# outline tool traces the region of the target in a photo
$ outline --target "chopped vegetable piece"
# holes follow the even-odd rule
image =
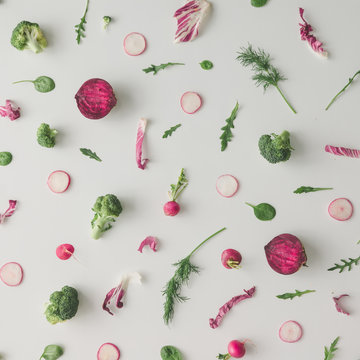
[[[5,218],[10,217],[12,216],[15,211],[17,203],[17,201],[15,200],[9,200],[9,206],[7,210],[6,210],[4,214],[1,214],[0,212],[0,224],[2,224],[5,220]]]
[[[75,250],[73,245],[69,244],[60,244],[56,249],[56,256],[61,260],[66,260],[73,256]]]
[[[323,44],[318,40],[317,40],[315,36],[311,34],[313,30],[312,26],[305,20],[303,16],[304,12],[304,8],[299,8],[300,17],[304,23],[300,23],[300,30],[301,40],[307,41],[310,46],[316,53],[326,57],[328,56],[328,53],[324,50],[322,46]]]
[[[49,360],[55,360],[62,356],[64,352],[62,348],[60,346],[56,345],[49,345],[47,346],[46,346],[43,353],[40,358],[40,360],[42,359]]]
[[[353,212],[353,208],[352,203],[347,199],[343,198],[339,198],[334,200],[330,203],[330,204],[328,208],[328,212],[331,217],[339,221],[344,221],[349,220],[352,216]]]
[[[83,16],[80,20],[80,23],[77,25],[75,25],[75,31],[77,34],[76,40],[79,45],[81,41],[81,39],[85,37],[85,24],[87,23],[86,19],[87,11],[88,13],[89,0],[86,0],[86,7]]]
[[[184,112],[188,114],[193,114],[198,111],[201,107],[202,103],[202,100],[199,94],[195,92],[190,92],[190,91],[184,93],[181,98],[180,101],[181,106]]]
[[[337,350],[336,346],[339,340],[339,337],[337,337],[331,344],[329,350],[325,345],[324,353],[325,351],[325,356],[324,360],[332,360],[335,355],[336,350]]]
[[[55,83],[53,79],[47,76],[41,76],[33,80],[24,80],[13,82],[13,84],[15,84],[25,82],[29,82],[33,83],[35,88],[38,92],[45,93],[52,91],[55,87]]]
[[[224,131],[220,137],[221,141],[221,151],[224,151],[227,147],[229,142],[232,140],[233,136],[231,129],[235,128],[234,127],[234,121],[236,118],[239,106],[239,105],[237,101],[236,104],[234,108],[231,113],[230,117],[225,120],[226,124],[225,126],[220,129]]]
[[[141,118],[138,123],[137,133],[136,146],[136,160],[138,168],[144,170],[149,160],[150,159],[142,159],[142,147],[146,128],[147,122],[146,118]]]
[[[259,140],[258,145],[261,154],[268,162],[273,163],[283,162],[288,161],[291,155],[291,151],[294,150],[291,146],[290,141],[290,133],[285,130],[279,135],[273,133],[270,135],[262,135]]]
[[[103,28],[106,30],[108,26],[112,20],[113,19],[109,16],[103,16]]]
[[[267,0],[251,0],[251,5],[255,7],[260,7],[264,6],[267,2]]]
[[[295,290],[295,293],[286,293],[279,295],[275,296],[278,298],[281,299],[289,299],[291,300],[295,298],[296,297],[301,297],[302,295],[310,293],[315,292],[315,290],[307,290],[303,291]]]
[[[37,130],[37,140],[38,144],[44,147],[48,148],[52,148],[55,146],[56,142],[56,136],[59,132],[55,129],[51,129],[49,125],[45,123],[42,123]]]
[[[306,186],[302,186],[298,188],[292,193],[299,194],[313,192],[321,191],[326,190],[331,190],[334,188],[326,188],[314,187]]]
[[[239,295],[232,298],[221,307],[215,319],[213,318],[209,319],[209,321],[210,327],[214,329],[218,327],[222,321],[225,315],[230,311],[232,307],[236,305],[240,302],[244,300],[252,297],[255,292],[255,286],[248,290],[244,290],[245,294]]]
[[[255,216],[260,220],[263,221],[268,221],[273,219],[276,215],[276,211],[274,207],[267,203],[261,203],[257,205],[253,205],[247,202],[244,204],[246,204],[253,208]]]
[[[237,193],[239,187],[239,183],[237,179],[233,176],[229,174],[219,176],[216,183],[216,189],[219,194],[224,197],[229,198],[233,196]]]
[[[107,311],[110,315],[114,315],[114,309],[119,309],[123,307],[123,303],[122,301],[129,284],[130,283],[134,283],[141,284],[141,276],[138,272],[129,273],[125,274],[121,277],[120,282],[118,286],[111,289],[106,295],[102,306],[103,310]]]
[[[232,340],[228,345],[228,353],[226,354],[220,354],[216,357],[219,359],[227,360],[233,357],[234,358],[241,358],[245,355],[246,351],[245,346],[246,341],[242,342],[238,340]]]
[[[142,241],[138,249],[138,251],[142,253],[144,246],[148,246],[155,252],[157,251],[156,247],[157,245],[157,241],[156,237],[150,236],[148,236]]]
[[[20,107],[19,107],[16,105],[10,100],[6,100],[6,105],[4,106],[0,106],[0,116],[4,117],[8,117],[12,122],[20,117]]]
[[[326,145],[325,147],[325,151],[332,154],[340,156],[344,156],[354,158],[359,158],[360,156],[360,150],[356,149],[352,149],[343,147],[337,147],[330,145]]]
[[[340,302],[341,298],[348,296],[350,295],[347,294],[343,294],[338,297],[333,297],[333,299],[335,303],[336,310],[341,313],[348,315],[350,315],[349,312],[346,311],[341,307]]]
[[[278,85],[279,81],[287,79],[282,75],[278,69],[271,65],[270,60],[270,55],[265,52],[264,50],[259,48],[256,50],[251,47],[253,46],[249,44],[247,48],[244,47],[240,48],[239,56],[237,58],[244,67],[250,67],[255,73],[252,78],[255,82],[256,86],[263,86],[265,92],[270,86],[274,86],[278,91],[284,100],[293,112],[295,115],[296,112],[284,95],[280,89]]]
[[[241,254],[236,250],[232,249],[227,249],[222,252],[221,257],[221,261],[224,267],[228,269],[239,269],[242,258]]]
[[[188,284],[190,277],[191,273],[199,273],[200,270],[198,266],[194,265],[190,262],[192,255],[203,245],[209,240],[226,229],[225,227],[224,227],[208,237],[202,242],[186,257],[174,264],[173,265],[177,268],[174,275],[167,283],[162,293],[165,298],[164,309],[164,313],[163,317],[165,324],[169,324],[174,316],[174,307],[176,302],[182,302],[188,300],[188,298],[181,295],[181,289],[183,285]]]
[[[9,262],[5,264],[0,268],[0,278],[3,283],[9,286],[16,286],[20,285],[23,279],[23,270],[21,266],[21,265],[16,262]]]
[[[172,135],[172,133],[176,131],[180,126],[181,128],[181,124],[178,124],[172,127],[168,130],[165,131],[162,137],[162,138],[166,138]]]
[[[90,158],[100,162],[102,161],[97,154],[89,149],[85,148],[80,148],[81,153],[84,155],[89,157]]]
[[[279,331],[279,336],[281,340],[288,343],[292,343],[296,342],[300,340],[302,336],[302,328],[301,326],[298,322],[291,320],[288,321],[282,324]]]
[[[173,346],[168,345],[161,348],[160,355],[162,360],[183,360],[183,357],[181,353],[178,349]]]
[[[210,9],[211,6],[209,2],[205,0],[190,0],[184,5],[175,12],[174,16],[177,21],[177,27],[174,43],[192,41],[198,36],[199,28],[201,22]]]
[[[97,353],[97,360],[119,360],[120,358],[120,352],[119,348],[115,345],[111,343],[103,343],[105,344],[101,345]]]
[[[28,21],[21,21],[14,29],[12,33],[11,39],[11,43],[16,49],[21,50],[28,49],[36,53],[40,52],[47,47],[47,41],[42,31],[37,23],[32,23]]]
[[[343,259],[339,260],[344,264],[339,264],[335,263],[333,267],[328,269],[328,271],[340,270],[339,271],[339,273],[342,273],[347,267],[349,272],[350,270],[351,272],[353,264],[354,265],[358,265],[360,260],[360,256],[357,258],[350,258],[347,260]]]
[[[213,63],[211,61],[207,60],[203,60],[203,61],[199,63],[202,69],[207,70],[209,70],[213,68]]]
[[[0,166],[6,166],[10,164],[13,158],[11,153],[9,152],[0,152]]]
[[[67,172],[60,170],[58,170],[51,173],[48,178],[47,183],[51,191],[55,193],[62,193],[66,191],[70,185],[71,180],[70,176]]]
[[[136,56],[140,55],[146,50],[146,46],[147,46],[145,37],[141,34],[136,32],[132,32],[125,37],[123,42],[123,46],[126,53],[127,54],[131,56]]]
[[[153,75],[156,75],[159,71],[164,69],[170,66],[179,65],[186,65],[183,63],[175,63],[170,62],[166,63],[158,65],[153,65],[153,64],[149,67],[141,70],[145,72],[145,73],[149,73],[153,72]]]

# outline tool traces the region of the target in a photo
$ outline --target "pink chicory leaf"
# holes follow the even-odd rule
[[[186,42],[191,41],[197,37],[199,29],[200,24],[203,18],[210,9],[210,3],[205,0],[189,0],[185,5],[180,8],[175,12],[174,16],[177,20],[177,29],[174,42],[176,43],[181,42]]]
[[[359,158],[360,156],[360,150],[347,148],[343,147],[337,147],[330,145],[326,145],[325,147],[325,151],[332,154],[340,156],[344,156],[354,158]]]
[[[0,223],[1,225],[4,221],[6,217],[11,217],[15,211],[17,202],[16,200],[9,200],[9,206],[7,210],[6,210],[4,214],[0,214]]]
[[[6,100],[6,105],[4,106],[0,106],[0,116],[4,117],[8,117],[11,121],[18,119],[20,116],[20,107],[19,107],[16,105],[10,100]]]
[[[248,290],[244,290],[245,294],[239,295],[234,297],[224,304],[219,310],[218,314],[215,319],[211,318],[209,321],[210,327],[214,329],[218,327],[226,313],[230,311],[233,306],[244,300],[252,297],[255,292],[256,289],[255,286]]]
[[[342,298],[350,295],[346,294],[343,294],[338,297],[333,297],[333,299],[335,303],[336,310],[341,313],[348,315],[351,315],[341,307],[340,302],[341,298]]]
[[[114,315],[114,310],[119,309],[123,307],[123,299],[129,284],[133,282],[136,283],[141,284],[141,275],[136,272],[132,273],[129,273],[122,276],[120,283],[117,287],[112,288],[106,295],[102,306],[103,310],[107,311],[110,315]]]
[[[139,168],[143,170],[145,169],[146,165],[149,160],[147,159],[142,160],[142,146],[144,138],[146,128],[147,120],[143,118],[139,120],[137,132],[136,147],[136,159],[138,167]]]
[[[317,40],[315,36],[311,34],[313,30],[312,26],[305,20],[303,16],[304,12],[304,8],[299,8],[299,10],[300,16],[304,23],[299,23],[300,27],[300,30],[301,40],[307,41],[311,48],[317,53],[324,56],[325,57],[327,57],[327,52],[323,49],[322,45],[324,45],[318,40]]]
[[[156,246],[157,246],[157,242],[156,238],[152,236],[148,236],[141,242],[139,247],[138,250],[138,251],[142,253],[144,246],[150,246],[151,249],[155,252],[157,251]]]

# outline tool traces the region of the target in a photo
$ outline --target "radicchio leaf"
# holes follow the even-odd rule
[[[142,253],[144,246],[148,246],[155,252],[157,251],[156,246],[157,246],[157,242],[156,238],[152,236],[148,236],[141,242],[139,247],[138,250],[138,251]]]
[[[120,283],[117,287],[112,288],[106,295],[102,306],[103,310],[107,311],[110,315],[114,315],[113,310],[114,307],[120,309],[124,305],[122,301],[128,286],[130,282],[135,282],[141,285],[141,275],[136,272],[132,273],[129,273],[122,276]]]
[[[344,156],[354,158],[359,158],[360,156],[360,150],[356,149],[352,149],[343,147],[337,147],[330,145],[326,145],[325,147],[325,151],[332,154],[339,156]]]
[[[0,116],[4,117],[8,117],[12,122],[20,117],[20,107],[19,107],[16,105],[10,100],[6,100],[6,105],[4,106],[0,106]]]
[[[210,8],[210,3],[205,0],[189,0],[185,5],[180,8],[175,12],[174,16],[177,20],[177,29],[174,42],[176,43],[181,42],[186,42],[191,41],[197,37],[200,24],[203,18],[206,14]]]
[[[147,120],[143,118],[139,120],[137,132],[136,147],[136,159],[138,167],[139,168],[143,170],[145,169],[146,165],[149,160],[147,159],[142,160],[142,146],[144,138],[146,128]]]
[[[0,223],[1,225],[4,221],[6,217],[11,217],[15,211],[17,202],[16,200],[9,200],[9,206],[7,210],[6,210],[4,214],[0,214]]]
[[[333,299],[335,303],[336,310],[341,313],[348,315],[351,315],[341,307],[340,302],[340,301],[342,297],[350,296],[347,294],[343,294],[338,297],[333,297]]]
[[[212,317],[209,321],[210,327],[214,329],[218,327],[226,313],[230,311],[233,306],[244,300],[252,297],[256,290],[255,286],[248,290],[244,290],[245,294],[240,295],[236,296],[231,299],[220,308],[218,314],[214,320]]]

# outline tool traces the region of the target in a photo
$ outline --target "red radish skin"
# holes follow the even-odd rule
[[[73,246],[70,244],[60,244],[56,249],[56,256],[61,260],[66,260],[73,256],[75,250]]]
[[[21,265],[16,262],[11,262],[4,264],[0,269],[0,278],[4,284],[13,287],[17,286],[21,284],[23,279],[23,270],[21,266]]]
[[[237,192],[239,187],[239,183],[237,179],[233,176],[229,174],[219,176],[216,183],[216,189],[219,194],[224,197],[229,198],[234,196]]]
[[[182,108],[185,113],[189,114],[193,114],[199,110],[201,108],[202,104],[202,99],[198,93],[188,91],[190,92],[185,92],[182,96],[180,102]]]
[[[231,357],[236,358],[242,358],[245,354],[246,353],[245,346],[245,342],[242,342],[238,340],[232,340],[228,345],[228,352]]]
[[[120,358],[120,351],[117,346],[111,343],[103,343],[105,344],[101,345],[97,353],[97,360],[119,360]]]
[[[299,341],[301,338],[303,333],[301,325],[297,322],[292,320],[290,320],[284,323],[283,323],[279,330],[279,336],[282,341],[289,343],[293,343]]]
[[[47,182],[48,186],[52,192],[57,193],[62,193],[66,191],[70,185],[71,180],[70,175],[66,172],[62,170],[58,170],[53,172],[49,175]]]
[[[177,202],[173,201],[166,202],[163,208],[164,214],[167,216],[174,216],[178,214],[180,210],[180,206]]]
[[[240,268],[240,264],[242,260],[242,256],[241,255],[237,250],[233,249],[227,249],[222,252],[221,257],[221,261],[224,267],[228,269],[238,269]]]
[[[142,34],[135,32],[133,32],[125,36],[123,43],[123,46],[126,53],[127,54],[131,56],[138,56],[142,54],[146,49],[147,45],[146,38]]]
[[[329,204],[328,211],[329,215],[333,218],[339,221],[344,221],[348,220],[352,217],[353,211],[353,206],[352,204],[348,199],[344,198],[339,198],[334,200]]]
[[[97,78],[93,78],[85,82],[80,88],[75,96],[76,101],[79,109],[83,116],[89,119],[100,119],[106,116],[112,109],[116,105],[117,101],[113,89],[110,84],[106,81],[102,79]]]

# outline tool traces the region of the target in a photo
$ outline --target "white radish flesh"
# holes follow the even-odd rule
[[[188,114],[192,114],[198,111],[200,108],[202,104],[202,100],[199,94],[195,92],[185,92],[182,96],[180,101],[183,111]]]
[[[111,343],[106,343],[102,345],[101,346],[98,351],[97,355],[97,359],[100,360],[118,360],[120,357],[120,352],[117,346]]]
[[[302,336],[302,328],[300,324],[298,322],[290,320],[286,322],[280,327],[279,334],[280,339],[285,342],[292,343],[296,342],[300,340]]]
[[[233,176],[231,175],[227,174],[219,177],[218,178],[216,183],[216,187],[217,191],[221,196],[229,198],[235,195],[238,190],[239,186],[238,180]]]
[[[353,212],[353,208],[352,204],[348,199],[344,198],[340,198],[333,200],[330,204],[328,208],[328,212],[331,217],[339,221],[345,221],[351,218]]]
[[[19,263],[14,262],[10,262],[5,264],[0,268],[0,278],[6,285],[11,286],[17,286],[21,284],[23,277],[23,270]]]
[[[145,37],[141,34],[136,32],[132,32],[126,36],[123,43],[124,49],[127,54],[131,56],[137,56],[141,54],[145,51],[146,47],[146,41]]]
[[[68,188],[70,184],[71,179],[69,174],[67,172],[60,170],[58,170],[53,172],[49,175],[47,183],[51,191],[55,193],[61,193],[65,192]]]

